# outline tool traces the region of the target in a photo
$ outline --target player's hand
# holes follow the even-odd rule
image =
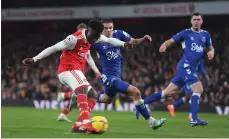
[[[152,40],[151,36],[147,35],[146,35],[143,37],[145,42],[147,42],[147,43],[152,41]]]
[[[25,65],[30,65],[35,63],[36,62],[32,59],[34,58],[27,58],[25,59],[21,62]]]
[[[129,41],[130,42],[125,42],[124,45],[124,47],[129,48],[133,48],[133,43]]]
[[[214,57],[214,51],[209,51],[207,54],[209,60],[212,60]]]
[[[102,76],[100,72],[96,72],[95,75],[96,75],[96,79],[101,79],[101,75]]]
[[[166,52],[167,47],[166,47],[165,43],[164,45],[163,43],[159,49],[159,52]]]

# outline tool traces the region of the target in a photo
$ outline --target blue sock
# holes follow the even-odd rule
[[[143,104],[143,100],[140,100],[136,102],[135,105],[137,111],[140,112],[143,117],[147,120],[151,117],[150,116],[149,112],[146,107],[144,103]]]
[[[191,108],[190,106],[191,110],[192,118],[193,120],[197,120],[198,116],[197,117],[199,107],[199,103],[200,95],[199,93],[193,93],[192,97],[191,98]]]
[[[164,93],[161,91],[157,91],[159,92],[156,92],[149,96],[144,99],[144,104],[148,104],[159,100],[164,97]]]
[[[175,108],[176,108],[180,106],[181,104],[185,103],[185,98],[183,97],[179,99],[173,104],[174,109]]]

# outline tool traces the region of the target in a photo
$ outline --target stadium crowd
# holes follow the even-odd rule
[[[57,70],[60,54],[60,53],[52,55],[45,59],[40,61],[32,66],[23,66],[21,62],[23,58],[36,55],[46,47],[52,45],[67,36],[68,32],[61,31],[57,31],[58,26],[54,23],[51,28],[45,28],[34,30],[25,30],[26,33],[19,31],[9,31],[2,36],[2,53],[1,92],[1,99],[17,99],[21,100],[38,99],[56,99],[57,92],[61,91],[65,91],[69,90],[60,83],[57,77]],[[141,90],[143,97],[150,95],[151,93],[164,88],[170,81],[176,73],[176,64],[182,53],[181,45],[174,46],[173,48],[169,48],[168,52],[164,54],[160,54],[158,50],[162,42],[169,38],[169,37],[176,32],[172,32],[151,33],[153,40],[150,46],[139,46],[132,49],[122,49],[123,61],[122,75],[124,80],[129,82],[137,87]],[[212,61],[205,60],[205,69],[210,77],[210,81],[206,81],[200,74],[199,78],[203,81],[204,93],[202,96],[202,103],[213,105],[229,105],[229,38],[228,40],[229,32],[229,28],[223,28],[223,29],[211,32],[212,40],[216,51],[214,60]],[[103,92],[103,88],[99,81],[95,79],[94,74],[91,68],[87,66],[85,70],[86,76],[89,81],[98,92]],[[99,62],[96,57],[95,52],[92,53],[97,64],[99,67]],[[132,32],[132,34],[138,36],[137,32]],[[131,101],[127,99],[122,100],[127,101]]]

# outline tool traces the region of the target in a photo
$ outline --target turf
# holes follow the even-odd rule
[[[229,116],[219,116],[215,114],[200,114],[200,117],[209,121],[209,125],[204,127],[190,127],[189,122],[187,118],[187,113],[176,113],[176,118],[171,118],[167,112],[153,112],[152,114],[157,118],[167,117],[167,122],[163,127],[156,131],[149,128],[145,120],[141,116],[141,120],[136,120],[132,113],[128,112],[117,112],[113,111],[97,112],[93,112],[92,115],[93,116],[101,115],[107,117],[109,124],[109,131],[103,134],[98,135],[92,134],[73,134],[70,132],[71,130],[72,123],[66,122],[58,122],[57,117],[60,111],[61,110],[40,110],[32,108],[20,107],[1,107],[2,119],[1,132],[3,138],[127,138],[125,137],[134,138],[167,138],[165,137],[174,138],[183,138],[194,137],[198,138],[207,137],[211,138],[212,137],[216,138],[229,137]],[[76,109],[70,113],[69,118],[73,120],[78,116]]]

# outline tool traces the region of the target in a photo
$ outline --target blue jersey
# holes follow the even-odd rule
[[[208,32],[204,30],[200,30],[199,32],[193,31],[192,27],[191,29],[187,29],[183,30],[172,37],[175,42],[180,42],[182,45],[184,52],[182,57],[178,64],[179,69],[180,68],[184,68],[189,67],[192,69],[195,69],[200,63],[203,58],[205,48],[212,46],[211,38],[209,32]]]
[[[172,37],[172,38],[175,42],[179,42],[182,43],[183,51],[184,51],[183,55],[181,59],[177,65],[177,72],[176,76],[172,79],[172,83],[174,83],[178,88],[182,88],[185,84],[189,86],[195,83],[200,81],[197,74],[198,70],[204,69],[203,68],[203,64],[200,63],[203,62],[204,52],[204,51],[207,47],[212,46],[210,35],[207,31],[201,30],[199,32],[193,31],[192,27],[191,29],[187,29],[183,30]]]
[[[97,55],[100,61],[100,63],[102,67],[102,74],[108,75],[110,76],[121,77],[121,73],[122,57],[120,51],[120,47],[115,47],[107,43],[96,43],[91,46],[93,48],[97,51]],[[114,30],[112,36],[112,37],[120,40],[126,42],[131,40],[131,36],[127,33],[125,31],[119,30]]]

